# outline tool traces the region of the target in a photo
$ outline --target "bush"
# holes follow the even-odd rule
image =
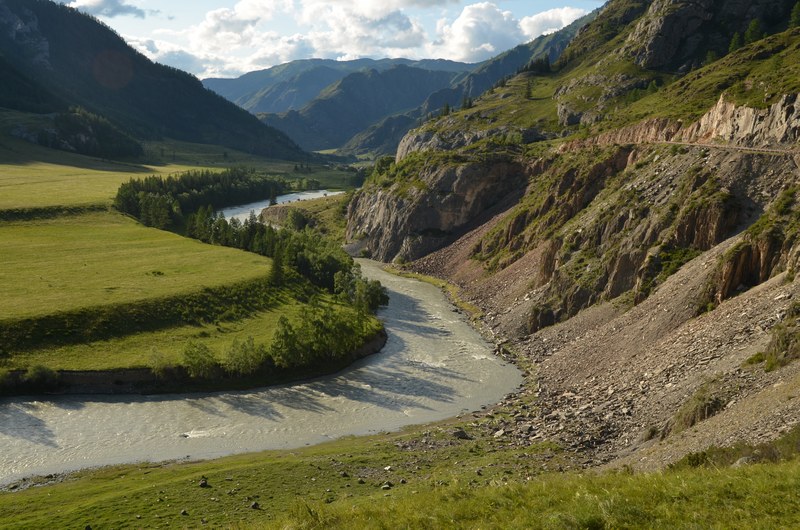
[[[31,389],[34,390],[51,390],[57,388],[59,384],[59,375],[55,370],[41,365],[36,365],[29,368],[22,379],[23,383]]]
[[[164,379],[169,371],[175,367],[167,358],[164,353],[154,348],[151,351],[149,367],[153,374],[160,379]]]
[[[800,303],[794,303],[789,309],[782,322],[773,327],[769,344],[764,352],[759,352],[746,360],[745,365],[754,365],[764,362],[764,370],[768,372],[775,370],[787,365],[794,360],[800,358],[800,323],[798,319],[800,315]]]
[[[715,415],[725,407],[726,403],[720,396],[716,395],[716,391],[718,386],[718,382],[712,381],[701,386],[691,398],[687,402],[682,405],[673,418],[668,428],[664,430],[663,436],[673,433],[678,433],[690,428],[700,422]]]
[[[12,374],[8,369],[4,369],[0,368],[0,395],[4,394],[9,393],[15,388],[16,384],[15,380]]]
[[[220,367],[213,353],[206,345],[193,342],[189,342],[186,346],[183,352],[183,363],[190,377],[194,379],[209,379],[218,374]]]
[[[266,349],[263,345],[255,345],[253,337],[249,337],[243,341],[234,340],[228,351],[224,366],[227,372],[233,375],[243,376],[252,374],[266,367],[267,361],[271,360]]]

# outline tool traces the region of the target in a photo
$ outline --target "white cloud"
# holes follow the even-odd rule
[[[382,3],[380,9],[374,8],[361,10],[357,9],[359,2],[340,2],[336,3],[324,2],[307,2],[298,20],[300,24],[309,28],[307,35],[309,41],[321,57],[347,57],[380,56],[399,52],[406,55],[413,55],[424,43],[426,38],[424,30],[419,22],[413,19],[400,10],[389,10]]]
[[[144,18],[146,14],[144,10],[125,2],[125,0],[76,0],[68,4],[71,7],[76,8],[84,12],[97,16],[102,16],[110,18],[118,16],[132,16],[140,18]]]
[[[520,25],[526,36],[530,39],[535,38],[543,34],[548,34],[558,30],[589,12],[581,8],[563,7],[542,12],[531,16],[525,17],[520,21]]]
[[[493,3],[483,2],[465,7],[458,18],[449,24],[444,20],[439,20],[437,31],[440,38],[429,47],[432,53],[443,58],[468,62],[477,62],[487,59],[524,41],[526,36],[511,12],[501,10]]]
[[[159,31],[155,40],[134,39],[137,48],[151,59],[183,69],[202,77],[233,76],[297,59],[313,57],[340,59],[371,57],[443,58],[468,62],[484,60],[546,32],[558,29],[584,14],[584,10],[569,7],[554,9],[520,19],[488,0],[463,7],[458,17],[439,20],[434,34],[428,33],[420,17],[447,13],[446,9],[461,4],[462,0],[387,0],[379,2],[372,0],[238,0],[232,7],[208,11],[200,23],[181,31]],[[84,3],[101,3],[105,0],[75,0]]]

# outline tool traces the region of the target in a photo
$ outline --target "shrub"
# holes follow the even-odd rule
[[[57,388],[59,383],[59,375],[55,370],[41,365],[36,365],[29,368],[23,377],[23,382],[30,388],[36,390],[51,390]]]
[[[255,345],[253,337],[249,337],[243,341],[234,340],[227,354],[224,366],[227,371],[231,374],[241,376],[253,374],[265,366],[266,362],[269,358],[266,349],[263,345]]]
[[[768,372],[781,368],[796,359],[800,358],[800,323],[798,319],[800,315],[800,303],[794,303],[789,309],[783,321],[772,329],[770,342],[764,352],[759,352],[746,360],[744,365],[754,365],[764,362],[764,370]]]
[[[15,380],[11,372],[7,369],[0,368],[0,395],[6,393],[10,393],[14,389],[15,385]]]
[[[164,353],[154,348],[151,351],[149,367],[153,374],[160,379],[164,379],[169,371],[174,368],[174,365],[169,361]]]
[[[206,379],[210,379],[218,373],[219,369],[219,365],[212,351],[206,345],[193,342],[189,342],[186,346],[183,352],[183,363],[190,377],[195,379],[199,378]]]
[[[674,416],[667,429],[664,430],[663,436],[673,433],[678,433],[690,428],[700,422],[713,416],[724,408],[726,404],[724,400],[716,393],[718,385],[718,381],[711,381],[701,386],[689,400],[683,404]]]

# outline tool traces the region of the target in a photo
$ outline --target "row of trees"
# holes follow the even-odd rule
[[[270,375],[282,370],[295,370],[312,366],[321,367],[335,367],[350,358],[362,344],[364,339],[371,332],[367,314],[359,312],[353,314],[336,310],[328,304],[324,304],[315,298],[307,304],[293,324],[286,316],[281,316],[270,344],[258,343],[251,337],[241,340],[234,340],[224,353],[218,354],[204,344],[190,341],[185,347],[182,354],[182,364],[192,379],[213,379],[221,376],[244,377],[256,374]],[[156,355],[153,360],[152,370],[158,375],[163,376],[174,367]]]
[[[281,285],[286,277],[287,268],[306,278],[313,284],[339,296],[341,300],[367,312],[371,312],[387,302],[388,298],[379,282],[365,280],[354,260],[336,244],[324,238],[310,228],[299,230],[279,230],[258,221],[254,214],[243,222],[234,218],[229,221],[209,207],[204,207],[188,217],[186,223],[187,235],[208,243],[237,248],[272,258],[274,263],[270,278],[274,285]]]
[[[290,268],[316,285],[334,294],[349,293],[345,301],[355,303],[358,289],[376,292],[360,298],[371,301],[368,310],[374,311],[381,300],[388,301],[379,283],[363,280],[352,258],[339,247],[310,229],[298,230],[277,230],[260,222],[253,214],[243,223],[234,218],[229,221],[214,211],[220,204],[239,202],[273,196],[289,187],[285,181],[257,175],[252,169],[234,168],[223,172],[193,171],[177,176],[162,177],[150,176],[144,179],[132,179],[119,188],[115,201],[116,208],[137,218],[146,225],[161,228],[184,225],[187,236],[209,243],[237,248],[273,258],[272,284],[280,285],[285,277],[284,268]],[[337,273],[339,278],[337,291]]]
[[[184,351],[183,364],[192,378],[208,379],[221,375],[240,376],[271,371],[276,368],[290,369],[336,365],[358,348],[371,332],[369,314],[388,302],[388,296],[380,283],[363,278],[360,268],[343,249],[307,226],[300,230],[276,229],[259,221],[253,213],[243,223],[235,218],[228,220],[221,214],[216,213],[212,204],[206,204],[190,211],[202,196],[223,200],[250,185],[264,192],[270,188],[258,188],[266,181],[254,177],[251,171],[236,169],[222,173],[192,172],[182,177],[149,177],[143,180],[132,180],[121,187],[116,202],[118,208],[139,218],[143,223],[160,227],[175,223],[175,217],[180,216],[188,236],[207,243],[238,248],[272,258],[268,285],[279,287],[298,281],[299,276],[331,295],[336,303],[322,302],[313,295],[295,322],[282,316],[270,346],[255,344],[252,339],[234,343],[221,361],[203,344],[190,343]],[[152,369],[157,373],[163,369],[156,363]]]
[[[216,208],[250,201],[276,197],[291,188],[284,179],[258,174],[255,170],[246,168],[232,168],[221,172],[202,170],[191,171],[175,176],[164,177],[155,175],[140,179],[132,179],[119,187],[114,203],[118,210],[137,218],[145,225],[163,229],[173,226],[181,226],[187,213],[196,211],[202,207]]]

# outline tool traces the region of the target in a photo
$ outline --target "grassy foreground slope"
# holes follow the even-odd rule
[[[143,527],[290,528],[630,528],[790,528],[800,524],[795,495],[800,483],[800,463],[796,460],[781,463],[730,468],[688,468],[651,474],[552,472],[569,463],[555,446],[545,443],[519,450],[493,438],[455,439],[452,421],[405,433],[341,439],[327,444],[291,451],[274,451],[193,463],[127,465],[77,473],[56,484],[0,494],[0,524],[5,528],[139,528]]]

